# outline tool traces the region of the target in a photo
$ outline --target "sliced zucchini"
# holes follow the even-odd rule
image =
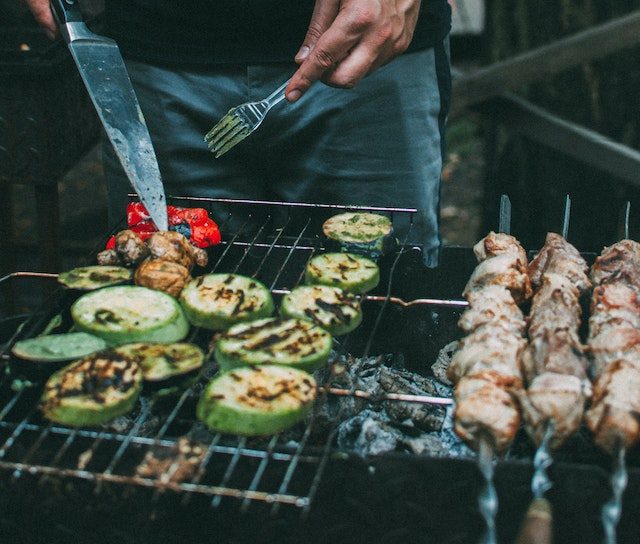
[[[305,272],[305,283],[310,284],[320,284],[339,287],[344,290],[357,294],[364,294],[377,286],[379,281],[379,269],[376,263],[365,257],[349,253],[325,253],[313,257],[307,265]]]
[[[255,279],[235,274],[207,274],[194,279],[187,283],[181,292],[180,301],[189,321],[196,326],[214,330],[223,330],[236,323],[243,322],[270,316],[274,310],[274,304],[270,291],[260,282]]]
[[[308,371],[312,371],[324,365],[328,359],[331,351],[333,340],[328,332],[307,320],[269,318],[235,325],[220,337],[215,347],[215,357],[222,371],[228,371],[241,366],[271,364],[290,366]]]
[[[360,304],[356,296],[337,287],[322,285],[314,285],[310,286],[300,286],[294,289],[283,298],[279,314],[284,318],[308,319],[326,330],[333,335],[343,335],[355,329],[362,322],[362,312]]]
[[[71,426],[93,426],[106,423],[118,416],[126,414],[132,409],[141,391],[142,379],[142,371],[135,362],[111,350],[105,350],[71,363],[52,375],[46,383],[41,402],[41,407],[44,417],[52,421]]]
[[[343,251],[363,254],[374,258],[386,252],[396,244],[391,235],[393,230],[391,220],[386,216],[378,214],[362,212],[347,212],[331,217],[323,223],[323,233],[330,239],[338,243]]]
[[[81,267],[60,273],[58,277],[58,282],[69,288],[81,290],[93,290],[109,286],[125,283],[131,281],[132,277],[132,270],[119,266],[97,265],[92,266]]]
[[[72,332],[74,333],[54,334],[41,336],[17,342],[12,349],[12,353],[18,358],[30,361],[49,362],[55,362],[70,361],[104,349],[108,346],[103,339],[88,333],[80,332]]]
[[[303,371],[292,368],[273,365],[241,368],[218,376],[208,384],[197,405],[197,417],[210,428],[216,431],[250,436],[275,434],[304,419],[311,409],[316,393],[316,384],[312,376]]]
[[[138,286],[116,286],[93,291],[82,296],[71,306],[71,315],[78,329],[99,336],[112,345],[119,345],[134,342],[176,342],[185,338],[189,330],[189,325],[178,302],[170,296],[162,292]]]
[[[204,353],[198,346],[188,343],[159,344],[155,343],[131,343],[114,348],[116,352],[134,361],[140,366],[145,380],[150,381],[162,381],[178,375],[185,374],[201,367],[204,360]]]

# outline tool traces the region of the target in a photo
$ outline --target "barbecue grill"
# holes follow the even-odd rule
[[[475,542],[484,525],[477,507],[477,496],[484,485],[473,454],[463,449],[432,455],[397,450],[370,457],[338,444],[342,412],[351,405],[374,410],[387,403],[409,403],[441,410],[452,402],[443,395],[369,391],[341,382],[335,371],[359,360],[384,360],[385,365],[427,376],[444,348],[459,337],[456,323],[467,303],[459,296],[476,263],[469,248],[444,248],[439,268],[425,269],[419,248],[409,245],[414,209],[357,207],[174,197],[174,205],[206,207],[220,225],[224,241],[210,250],[208,272],[234,272],[259,278],[279,298],[302,280],[306,262],[315,254],[328,249],[319,227],[326,218],[342,211],[358,209],[388,214],[401,238],[397,251],[380,259],[381,279],[379,286],[363,298],[364,321],[357,330],[336,342],[333,373],[325,370],[320,394],[310,419],[295,429],[262,440],[211,433],[195,420],[195,404],[204,384],[216,371],[211,359],[194,382],[175,387],[145,391],[133,414],[100,429],[72,429],[44,421],[36,405],[48,372],[25,367],[9,356],[12,343],[55,327],[55,332],[65,332],[70,326],[69,307],[77,295],[60,288],[0,346],[0,354],[7,369],[0,378],[0,541],[21,542],[28,538],[67,542],[153,541],[166,542],[197,538],[262,541],[437,542]],[[600,509],[609,498],[610,459],[594,448],[586,433],[576,436],[555,455],[550,474],[554,484],[548,496],[555,509],[557,542],[601,542]],[[522,434],[496,467],[495,480],[500,502],[497,524],[500,541],[512,541],[529,502],[533,447]],[[629,478],[618,535],[620,542],[638,542],[640,522],[633,513],[640,505],[640,473],[637,453],[628,456]],[[212,333],[195,329],[189,339],[207,348]],[[25,274],[13,274],[4,281],[12,292],[20,291]],[[335,421],[326,417],[326,408],[331,406]],[[37,281],[52,281],[48,275],[39,275]]]

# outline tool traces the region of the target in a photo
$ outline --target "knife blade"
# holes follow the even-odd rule
[[[62,37],[67,44],[107,135],[132,186],[159,230],[168,230],[166,199],[156,156],[146,124],[122,57],[115,41],[88,30],[75,0],[51,0],[50,4]]]

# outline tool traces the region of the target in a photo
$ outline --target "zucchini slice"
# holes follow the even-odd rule
[[[40,362],[57,362],[70,361],[107,348],[107,344],[102,338],[83,332],[73,332],[71,333],[46,335],[16,342],[12,349],[13,355],[24,360]]]
[[[332,217],[326,220],[323,225],[323,233],[330,239],[339,243],[343,251],[363,254],[374,258],[384,253],[394,245],[392,234],[393,229],[391,220],[386,216],[374,213],[360,212],[346,212]]]
[[[272,364],[290,366],[308,371],[312,371],[324,365],[328,359],[332,348],[333,340],[328,332],[307,320],[268,318],[247,323],[237,324],[220,336],[215,347],[215,357],[222,371],[228,371],[241,366]]]
[[[187,283],[181,292],[180,301],[189,321],[196,326],[214,330],[223,330],[236,323],[243,322],[270,316],[274,310],[274,304],[270,291],[260,282],[255,279],[235,274],[207,274],[194,279]]]
[[[111,350],[105,350],[71,363],[52,375],[46,383],[41,402],[41,407],[44,417],[52,421],[71,426],[94,426],[109,422],[116,417],[127,413],[132,409],[140,393],[142,384],[142,371],[136,363]]]
[[[220,432],[251,436],[259,436],[277,433],[304,419],[311,409],[316,395],[316,384],[312,376],[303,371],[287,367],[271,365],[241,368],[218,376],[208,384],[197,405],[197,417],[213,430]]]
[[[202,367],[204,359],[204,353],[198,346],[188,343],[157,344],[151,343],[133,343],[115,347],[115,352],[137,363],[141,368],[145,381],[162,381],[178,375],[182,375]]]
[[[284,297],[281,304],[280,313],[283,318],[289,318],[308,319],[326,330],[331,334],[336,336],[346,334],[358,327],[362,320],[362,312],[360,304],[356,296],[337,287],[322,285],[314,285],[310,286],[301,286],[297,287]]]
[[[119,266],[95,265],[93,266],[81,267],[60,273],[57,281],[68,288],[82,290],[93,290],[109,286],[125,283],[131,281],[133,272],[129,269]]]
[[[116,286],[93,291],[82,296],[71,306],[71,314],[77,328],[100,337],[112,345],[117,345],[135,342],[176,342],[185,338],[189,330],[189,325],[178,302],[169,295],[159,291],[137,286]]]
[[[357,294],[364,294],[377,286],[379,281],[379,268],[375,262],[365,257],[349,253],[325,253],[313,257],[307,265],[305,272],[305,283],[310,284],[320,284],[339,287],[343,290]]]

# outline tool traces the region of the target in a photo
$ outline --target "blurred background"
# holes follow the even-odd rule
[[[513,231],[529,249],[541,247],[546,231],[560,229],[565,196],[572,195],[570,240],[584,251],[597,251],[621,234],[621,213],[626,201],[631,201],[631,234],[637,234],[640,212],[640,92],[640,0],[450,0],[454,14],[451,49],[454,77],[454,106],[449,120],[447,160],[443,172],[442,231],[445,244],[469,246],[496,224],[500,194],[508,194],[513,204]],[[100,130],[63,44],[49,42],[35,25],[25,7],[18,0],[0,0],[0,272],[31,270],[55,271],[76,265],[105,239],[106,227],[105,191],[97,141]],[[81,4],[98,27],[102,2],[87,0]]]

